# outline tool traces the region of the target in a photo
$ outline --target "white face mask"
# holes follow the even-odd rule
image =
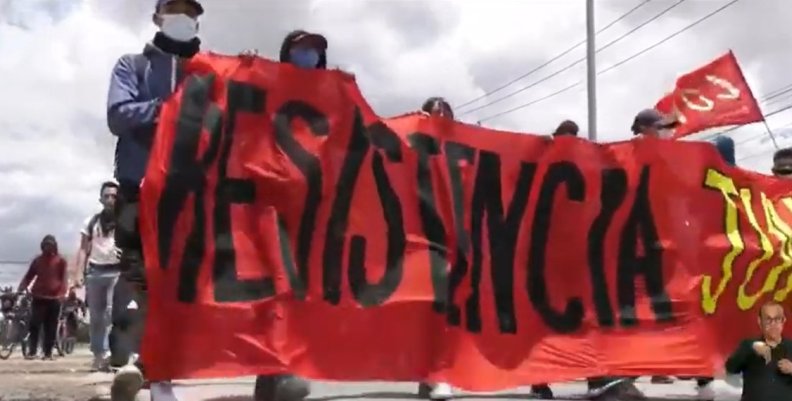
[[[176,41],[183,42],[189,42],[197,36],[198,28],[198,21],[184,14],[162,14],[161,16],[162,22],[160,30],[166,36]]]
[[[663,128],[658,130],[658,137],[664,139],[668,139],[672,138],[674,134],[674,129]]]

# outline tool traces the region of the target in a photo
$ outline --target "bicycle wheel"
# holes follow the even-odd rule
[[[28,331],[23,337],[22,335],[22,339],[19,343],[21,346],[21,351],[24,357],[26,357],[26,358],[30,356],[29,351],[29,347],[30,335]]]
[[[66,355],[64,347],[64,343],[66,339],[66,328],[63,320],[59,320],[57,329],[56,334],[56,339],[54,347],[60,357],[64,357]]]
[[[14,326],[13,321],[9,320],[4,320],[0,325],[0,359],[5,360],[9,358],[13,352],[15,344],[14,333]]]
[[[72,354],[74,351],[76,344],[76,339],[73,337],[68,337],[64,342],[64,352],[68,355]]]

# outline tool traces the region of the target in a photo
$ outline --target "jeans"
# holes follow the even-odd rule
[[[109,342],[108,338],[111,325],[111,315],[110,311],[112,310],[114,289],[119,276],[119,272],[117,268],[89,265],[85,280],[86,292],[86,299],[90,316],[90,349],[95,358],[103,358],[109,350]]]
[[[60,308],[61,304],[59,300],[55,299],[34,298],[32,302],[32,314],[29,329],[29,355],[36,355],[41,332],[43,329],[43,341],[42,350],[45,357],[51,357],[56,338],[58,321],[60,313]]]

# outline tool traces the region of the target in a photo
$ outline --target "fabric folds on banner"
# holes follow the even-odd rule
[[[725,165],[711,144],[645,139],[602,145],[575,138],[551,138],[497,131],[418,114],[383,119],[374,114],[351,77],[337,71],[307,71],[263,60],[201,54],[187,66],[193,74],[164,106],[142,193],[142,222],[151,301],[143,354],[150,379],[236,376],[289,371],[312,378],[339,380],[442,380],[475,391],[601,375],[710,375],[722,369],[723,359],[742,337],[754,334],[758,306],[769,299],[785,300],[792,287],[792,216],[789,184]]]

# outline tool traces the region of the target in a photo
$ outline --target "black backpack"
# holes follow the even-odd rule
[[[98,213],[91,217],[91,218],[88,223],[87,228],[87,233],[88,241],[92,241],[93,237],[94,229],[100,218],[101,213]]]

